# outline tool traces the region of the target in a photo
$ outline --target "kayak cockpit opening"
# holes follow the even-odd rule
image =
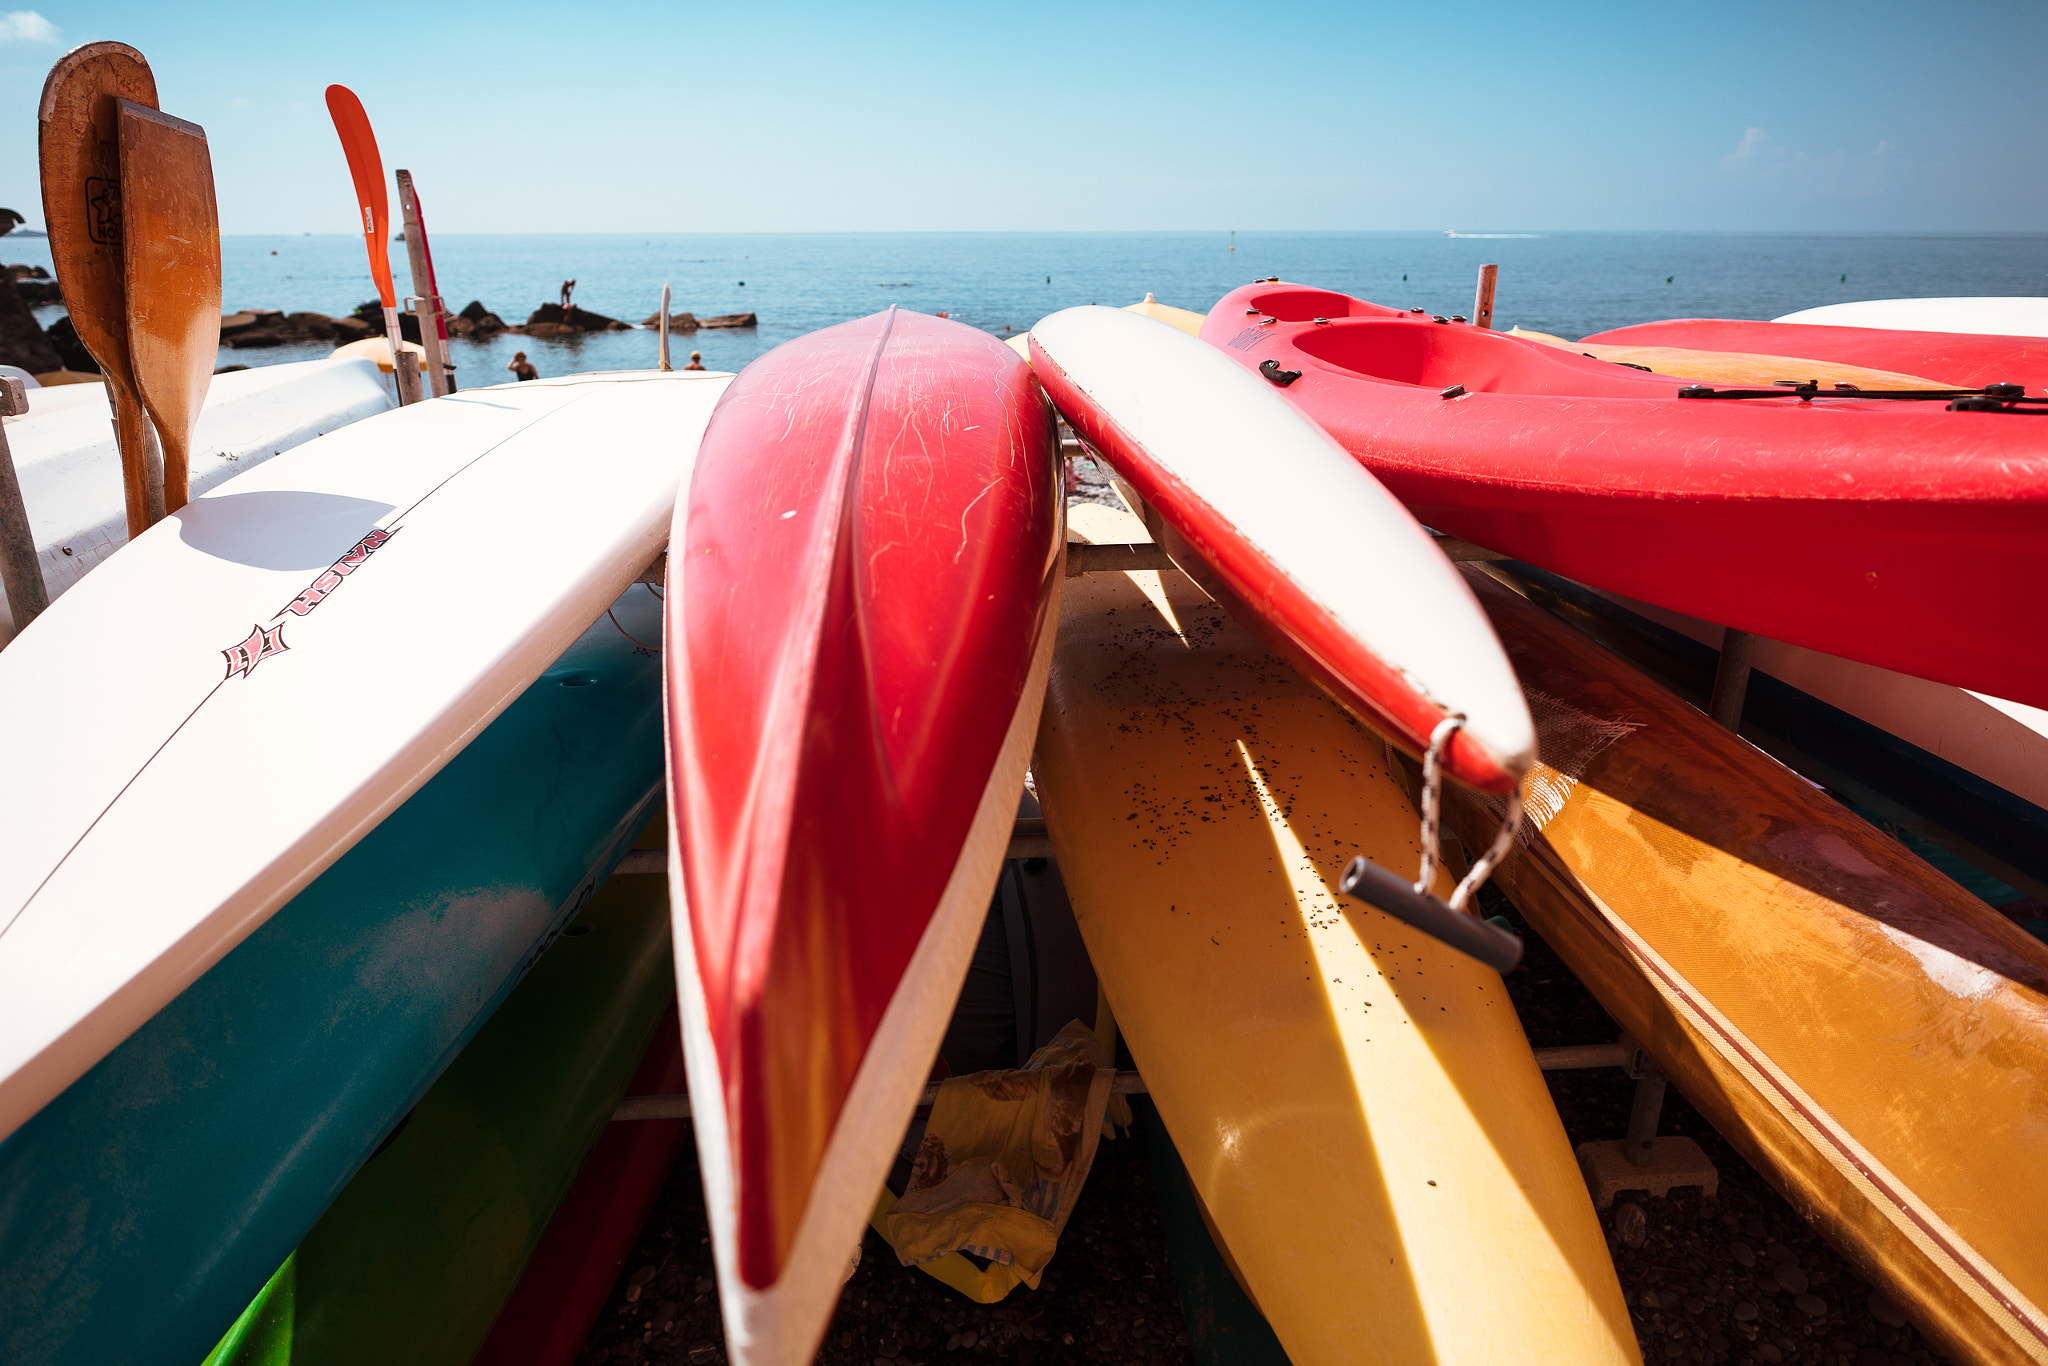
[[[1319,318],[1378,317],[1396,317],[1398,311],[1333,292],[1285,286],[1255,295],[1244,304],[1247,310],[1255,309],[1282,322],[1293,323],[1311,322]]]
[[[1319,361],[1376,380],[1441,390],[1457,384],[1472,392],[1592,397],[1670,398],[1684,381],[1573,355],[1477,328],[1424,325],[1402,318],[1353,317],[1297,334],[1291,339],[1296,350]]]

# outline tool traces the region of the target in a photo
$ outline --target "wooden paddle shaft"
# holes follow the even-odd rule
[[[412,353],[405,349],[396,306],[383,307],[387,337],[392,357],[393,373],[401,406],[420,402],[428,395],[423,391],[420,366],[414,362]]]
[[[134,382],[129,352],[117,98],[152,107],[158,99],[153,76],[143,55],[124,43],[106,42],[85,45],[58,60],[47,79],[39,107],[39,164],[52,261],[74,329],[102,371],[113,410],[122,463],[128,531],[133,538],[161,515],[161,499],[152,507],[148,426]]]
[[[411,175],[405,168],[394,171],[398,188],[414,296],[410,308],[418,322],[428,381],[433,397],[442,397],[451,392],[444,304],[438,295],[427,256],[425,232]]]
[[[1471,323],[1477,328],[1492,329],[1494,301],[1498,270],[1497,264],[1482,264],[1480,268]]]
[[[208,390],[218,350],[222,281],[218,220],[209,151],[203,128],[123,97],[116,102],[124,227],[125,305],[131,368],[136,388],[162,443],[162,511],[175,512],[187,502],[191,438]]]
[[[665,282],[662,289],[660,313],[658,355],[658,369],[665,371],[672,370],[669,335],[670,331],[671,286]]]
[[[5,588],[14,633],[18,633],[48,605],[47,592],[36,557],[35,543],[4,431],[0,427],[0,586]],[[17,416],[27,411],[26,390],[21,380],[0,377],[0,416]]]

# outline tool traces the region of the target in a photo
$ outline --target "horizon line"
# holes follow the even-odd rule
[[[440,230],[436,237],[537,237],[884,236],[1223,236],[1239,234],[1269,236],[1410,235],[1457,240],[1509,235],[1533,240],[1548,236],[1585,235],[1799,236],[1896,237],[2048,237],[2048,228],[1515,228],[1484,226],[1480,229],[1451,231],[1440,227],[1376,228],[1212,229],[1203,228],[1047,229],[988,228],[911,229],[907,228],[705,229],[567,229],[529,232]],[[361,238],[358,231],[282,231],[222,232],[222,238]],[[28,240],[48,240],[46,229],[23,224],[4,236]]]

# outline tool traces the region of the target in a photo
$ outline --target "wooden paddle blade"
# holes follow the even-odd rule
[[[205,133],[201,127],[128,99],[116,100],[124,223],[123,246],[127,270],[126,304],[130,361],[136,386],[163,444],[165,513],[175,512],[186,503],[191,436],[207,392],[217,354],[222,294],[222,267],[214,181]]]
[[[122,460],[129,536],[137,535],[151,522],[148,434],[130,363],[115,99],[123,98],[151,107],[158,100],[153,76],[143,55],[124,43],[102,42],[82,46],[57,61],[46,80],[39,109],[39,159],[49,244],[59,285],[77,335],[105,374]]]
[[[381,158],[372,127],[359,98],[345,86],[337,84],[327,87],[326,100],[346,155],[359,204],[372,275],[384,309],[395,309],[397,302],[388,256],[388,202],[384,184]]]

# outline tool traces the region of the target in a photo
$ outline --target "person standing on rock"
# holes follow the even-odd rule
[[[568,279],[562,284],[560,292],[560,305],[565,323],[569,321],[573,291],[577,282],[573,279]]]
[[[535,380],[540,377],[538,371],[528,360],[525,351],[517,351],[506,368],[513,373],[519,381]]]
[[[701,352],[694,351],[690,353],[689,363],[682,368],[687,371],[703,371],[707,368],[702,364]]]

